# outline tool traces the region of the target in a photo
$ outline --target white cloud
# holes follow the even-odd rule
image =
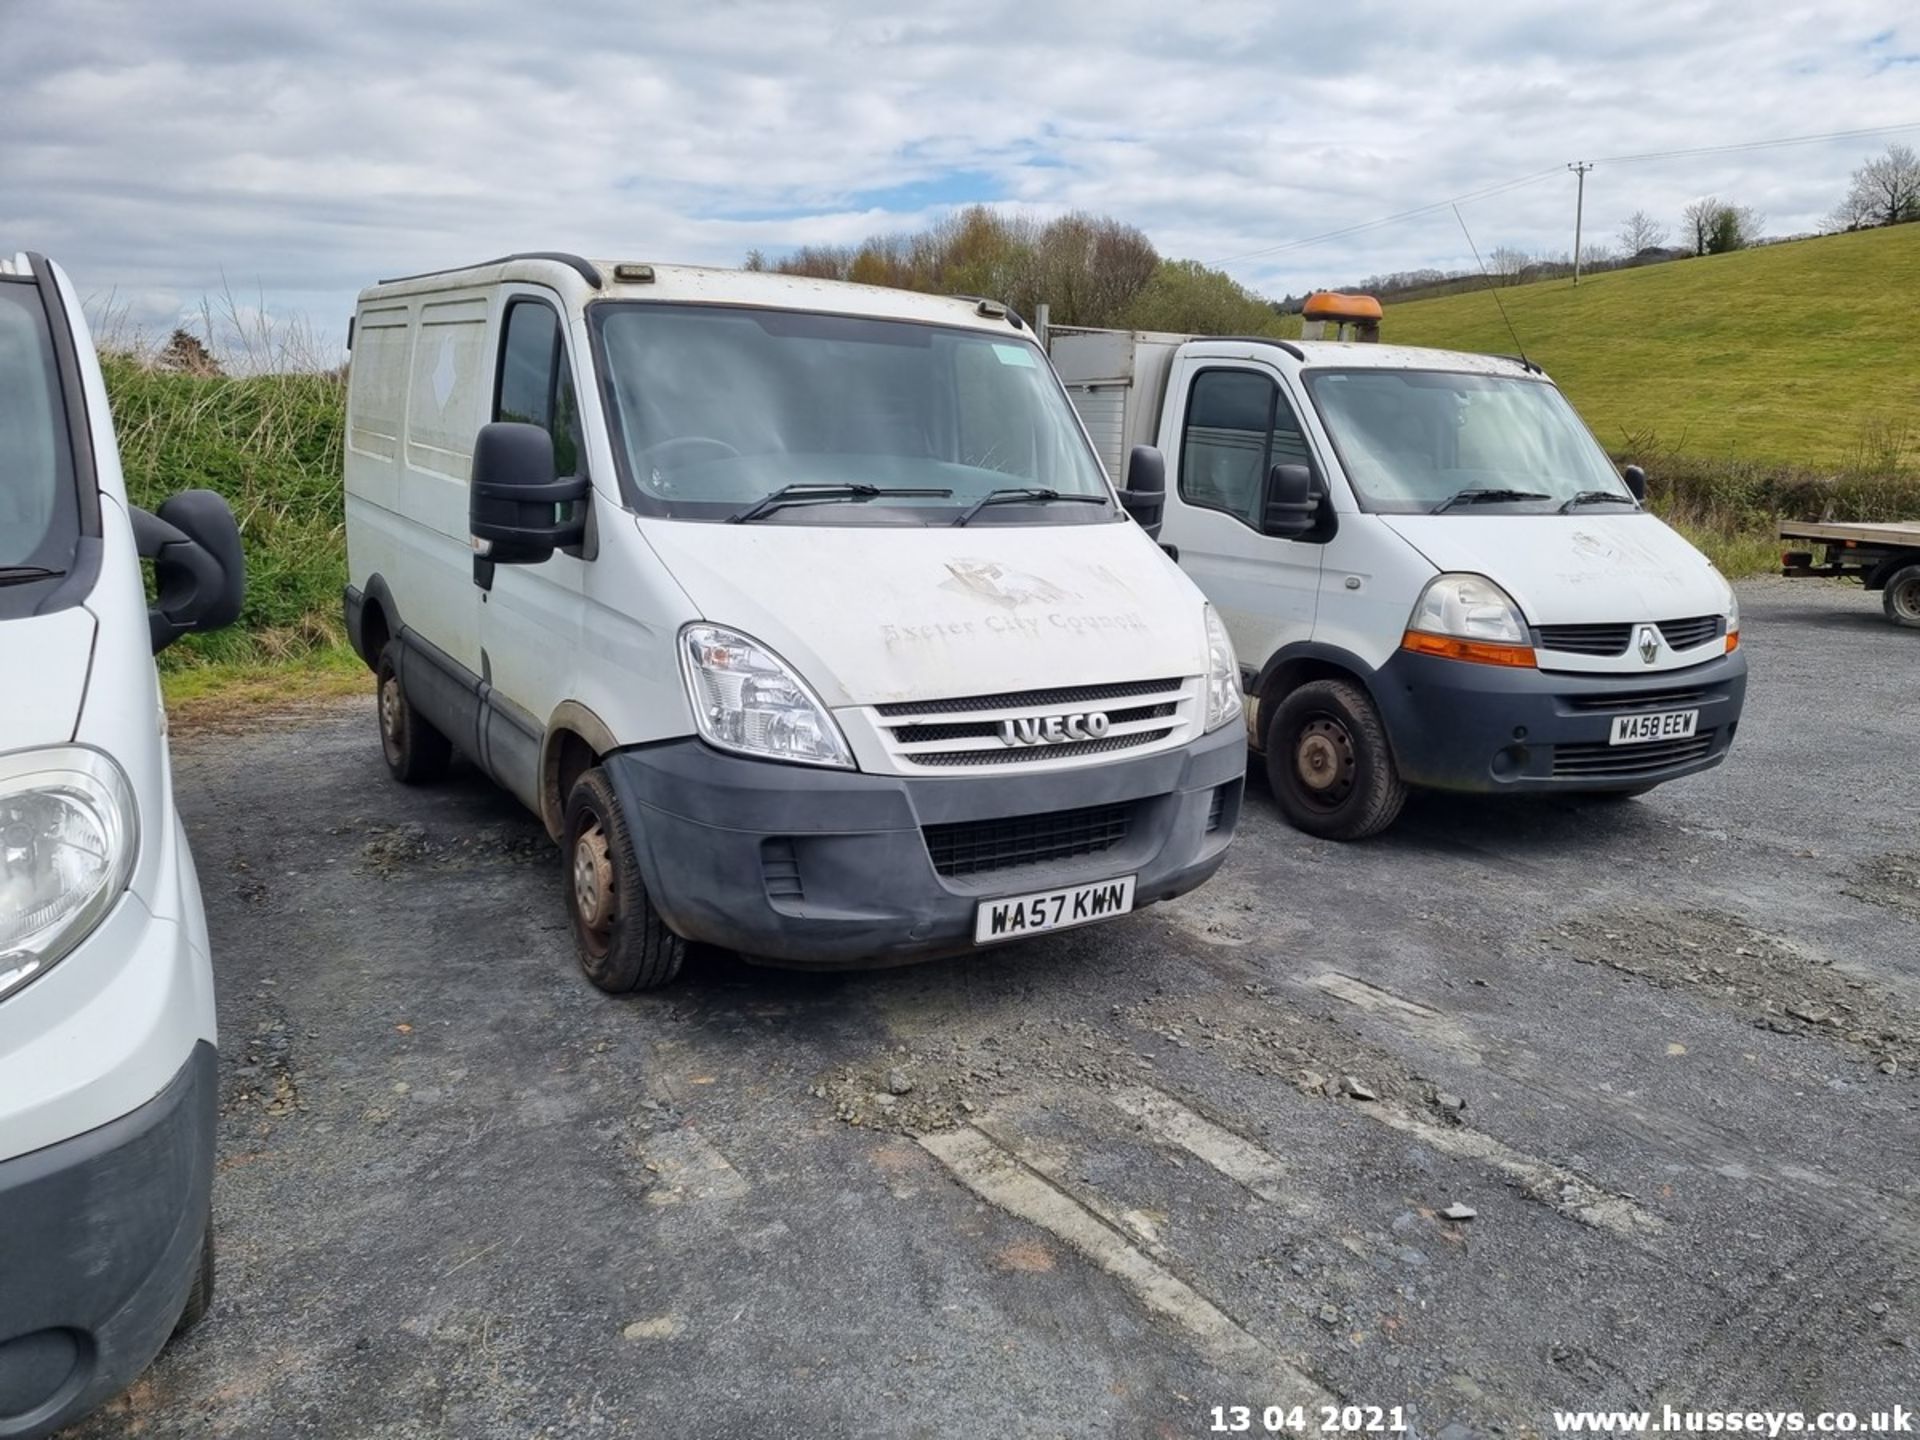
[[[529,247],[734,264],[751,246],[774,250],[921,224],[953,198],[983,197],[1041,212],[1084,207],[1141,224],[1165,253],[1216,262],[1272,294],[1402,267],[1468,264],[1467,247],[1446,210],[1304,248],[1268,248],[1569,161],[1920,120],[1920,30],[1904,5],[1866,0],[1764,12],[1731,0],[1568,7],[1441,0],[1320,6],[1233,3],[1178,7],[1121,0],[920,5],[896,18],[860,4],[585,5],[341,3],[298,10],[230,0],[175,6],[69,0],[58,6],[7,6],[1,52],[0,249],[28,245],[62,258],[85,291],[115,294],[136,321],[159,326],[224,284],[338,334],[355,290],[372,279]],[[1685,201],[1708,190],[1760,208],[1776,233],[1814,228],[1875,140],[1602,166],[1588,177],[1588,235],[1604,240],[1637,207],[1674,220]],[[1481,248],[1570,249],[1573,178],[1562,173],[1464,208]]]

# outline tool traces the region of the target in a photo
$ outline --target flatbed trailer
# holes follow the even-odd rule
[[[1890,621],[1898,625],[1920,629],[1920,521],[1839,523],[1795,522],[1781,523],[1778,534],[1783,541],[1797,541],[1824,548],[1826,557],[1817,563],[1814,549],[1795,549],[1782,551],[1782,574],[1792,577],[1844,577],[1861,579],[1866,589],[1883,591],[1883,607]]]

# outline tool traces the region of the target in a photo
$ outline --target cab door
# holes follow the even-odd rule
[[[1257,671],[1281,645],[1311,637],[1315,619],[1323,546],[1312,539],[1291,539],[1264,534],[1260,527],[1265,478],[1273,464],[1307,464],[1320,476],[1294,405],[1273,369],[1254,361],[1196,358],[1183,361],[1175,381],[1179,404],[1164,422],[1175,477],[1161,539],[1177,548],[1179,561],[1222,615],[1244,668]]]
[[[585,560],[576,546],[573,553],[558,550],[540,564],[477,565],[474,579],[480,593],[479,620],[483,684],[486,767],[500,783],[538,811],[539,746],[548,720],[561,702],[571,697],[581,638]],[[551,293],[532,287],[510,287],[504,298],[490,419],[536,424],[552,435],[557,477],[583,474],[587,461],[567,331]]]

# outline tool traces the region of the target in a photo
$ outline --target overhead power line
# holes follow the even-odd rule
[[[1460,195],[1314,235],[1305,236],[1210,261],[1209,265],[1220,266],[1304,248],[1513,191],[1562,173],[1566,166],[1556,165]],[[1751,151],[1878,136],[1920,130],[1919,120],[1898,124],[1713,146],[1599,157],[1588,165],[1616,165],[1704,155]]]
[[[1714,154],[1768,149],[1859,138],[1868,138],[1920,129],[1920,121],[1901,124],[1768,140],[1636,154],[1599,157],[1595,164],[1621,164]]]

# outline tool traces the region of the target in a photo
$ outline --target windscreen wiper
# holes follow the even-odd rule
[[[0,565],[0,586],[26,583],[65,576],[67,571],[34,565]]]
[[[948,488],[902,487],[884,487],[861,483],[802,483],[784,486],[770,493],[744,510],[729,517],[727,523],[748,523],[784,506],[815,501],[864,501],[879,497],[949,497],[953,492]]]
[[[992,490],[970,505],[951,522],[953,526],[964,526],[982,509],[991,505],[1030,502],[1106,503],[1107,497],[1103,494],[1064,493],[1046,487],[1009,487]]]
[[[1457,504],[1476,504],[1513,502],[1533,500],[1552,500],[1552,496],[1544,493],[1500,488],[1468,488],[1457,492],[1433,507],[1429,513],[1436,514],[1443,513]]]
[[[1585,490],[1576,493],[1558,507],[1558,513],[1567,513],[1581,505],[1607,502],[1632,506],[1638,509],[1638,503],[1629,495],[1613,491]]]

